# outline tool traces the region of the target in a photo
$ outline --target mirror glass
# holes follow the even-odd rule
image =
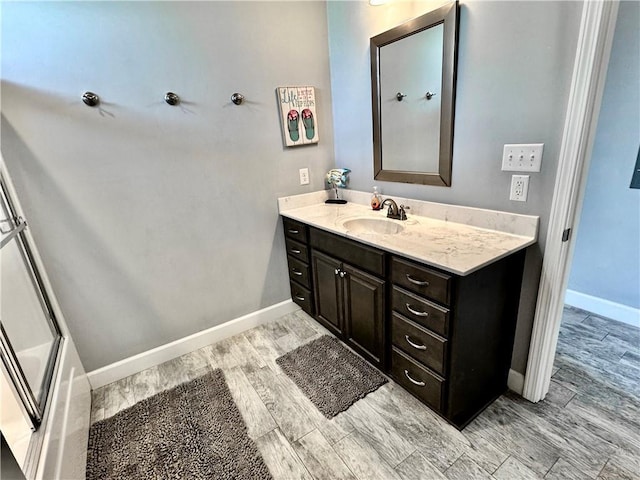
[[[371,39],[373,124],[374,132],[374,178],[383,180],[434,185],[450,185],[453,136],[453,118],[457,25],[457,3],[452,3],[405,23]]]

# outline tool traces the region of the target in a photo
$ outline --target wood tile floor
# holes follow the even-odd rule
[[[300,345],[329,332],[300,311],[96,390],[93,394],[92,422],[103,419],[155,393],[196,377],[211,368],[221,368],[248,429],[275,479],[530,479],[640,478],[640,330],[571,308],[566,308],[560,333],[557,356],[549,394],[543,402],[533,404],[512,393],[503,395],[460,433],[391,381],[330,421],[324,418],[275,363],[276,358]]]

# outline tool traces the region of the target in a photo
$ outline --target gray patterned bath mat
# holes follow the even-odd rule
[[[364,360],[356,355],[343,345],[336,338],[325,335],[298,348],[278,358],[276,362],[284,371],[327,418],[331,418],[350,407],[354,403],[377,389],[388,381],[384,376]]]
[[[91,426],[89,438],[86,479],[108,479],[271,479],[270,474],[253,441],[249,438],[241,415],[233,400],[221,370],[217,369],[210,373],[166,391],[159,393]]]

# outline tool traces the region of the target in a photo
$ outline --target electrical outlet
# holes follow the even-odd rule
[[[526,202],[528,193],[529,181],[529,175],[512,175],[512,178],[510,192],[510,200]]]
[[[299,173],[300,185],[308,185],[309,183],[309,169],[307,168],[301,168],[300,170],[299,168]]]
[[[544,144],[505,144],[503,150],[502,171],[540,172]]]

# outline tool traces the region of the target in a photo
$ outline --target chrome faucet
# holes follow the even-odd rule
[[[409,209],[410,207],[402,205],[398,206],[394,200],[389,198],[382,201],[382,206],[385,206],[388,202],[389,206],[387,212],[387,218],[402,220],[407,220],[406,212],[405,209]]]

